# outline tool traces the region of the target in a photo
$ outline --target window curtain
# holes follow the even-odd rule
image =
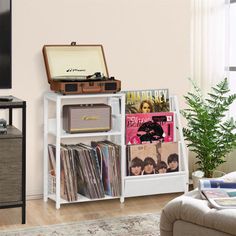
[[[204,97],[210,90],[210,88],[227,76],[226,70],[225,69],[228,64],[228,55],[227,51],[228,45],[228,39],[227,35],[228,25],[228,20],[229,2],[225,0],[192,0],[192,71],[192,78],[202,90]]]

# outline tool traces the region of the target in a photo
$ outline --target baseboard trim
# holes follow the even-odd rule
[[[37,194],[33,195],[28,195],[26,196],[26,200],[35,200],[42,199],[43,198],[43,194]]]

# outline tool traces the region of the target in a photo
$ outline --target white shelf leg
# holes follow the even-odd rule
[[[121,197],[120,198],[120,203],[124,203],[124,199],[125,201],[124,196],[123,196]]]

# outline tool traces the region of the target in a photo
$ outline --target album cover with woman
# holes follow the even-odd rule
[[[141,113],[163,112],[165,112],[170,111],[169,102],[169,90],[167,89],[155,89],[153,90],[143,90],[125,91],[126,97],[126,114]]]
[[[174,112],[157,112],[155,113],[142,113],[130,114],[126,114],[126,145],[137,144],[153,143],[164,142],[174,142]]]

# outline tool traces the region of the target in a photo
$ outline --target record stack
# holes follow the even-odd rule
[[[111,196],[120,196],[121,192],[121,169],[120,146],[108,141],[101,141],[99,142],[92,142],[92,147],[86,144],[66,145],[62,144],[60,152],[61,166],[61,198],[62,198],[68,201],[76,201],[78,197],[78,193],[90,199],[104,198],[105,194]],[[52,176],[55,176],[56,164],[55,152],[56,148],[54,144],[49,144],[48,147],[49,154],[50,172]]]
[[[121,194],[121,163],[120,146],[111,142],[107,141],[101,141],[99,142],[91,142],[92,146],[96,149],[97,154],[100,160],[101,172],[102,179],[106,195],[112,196],[113,197],[120,196]]]
[[[61,197],[62,198],[68,201],[76,201],[77,199],[77,194],[78,190],[77,185],[76,171],[75,158],[71,149],[66,147],[62,145],[60,150],[61,168],[61,176],[60,180],[61,184],[60,189],[61,189],[60,193]],[[56,154],[55,156],[56,150],[56,146],[52,144],[48,144],[49,157],[50,171],[51,177],[56,176]]]

